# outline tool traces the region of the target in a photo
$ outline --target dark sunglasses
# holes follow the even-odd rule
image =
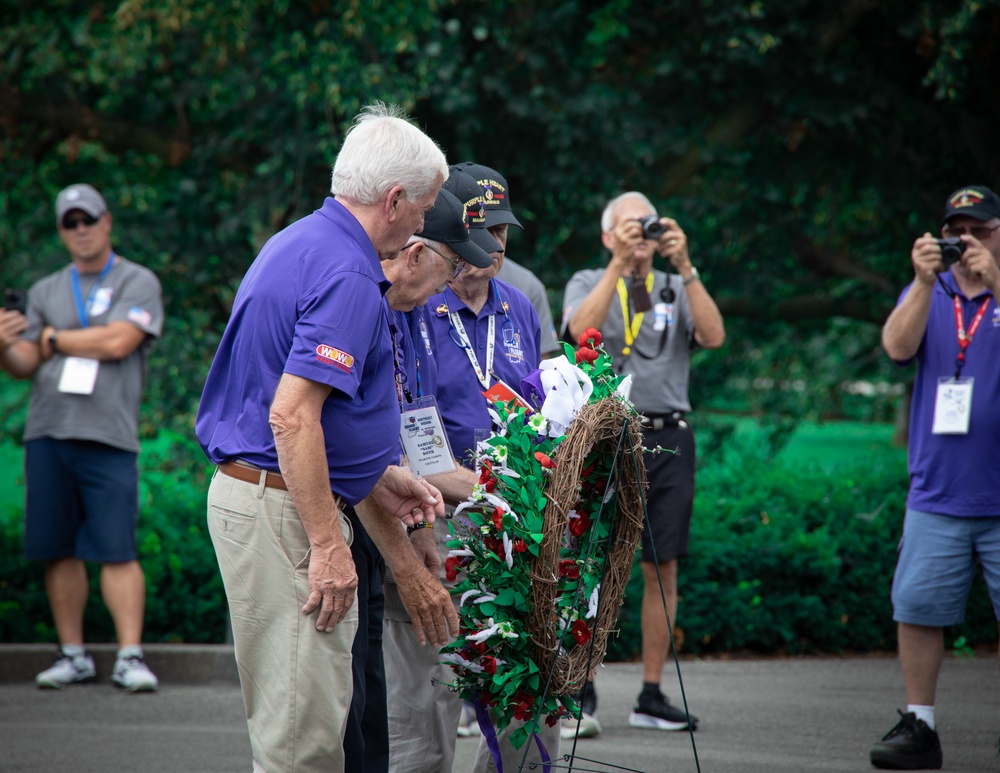
[[[91,227],[97,223],[99,219],[85,213],[80,216],[68,216],[63,219],[62,224],[63,229],[68,230],[74,230],[81,224],[87,227]]]

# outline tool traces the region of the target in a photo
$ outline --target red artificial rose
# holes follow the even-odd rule
[[[582,469],[580,473],[581,478],[591,475],[594,471],[597,465],[596,461],[590,464]]]
[[[579,619],[574,622],[571,628],[571,632],[578,645],[582,645],[588,642],[592,635],[591,631],[585,622]]]
[[[578,579],[580,575],[580,568],[576,561],[572,559],[564,559],[559,562],[559,570],[560,576],[570,579]]]
[[[486,493],[493,493],[497,482],[495,478],[490,478],[485,482],[484,486]]]
[[[577,364],[584,362],[591,363],[595,362],[599,355],[595,350],[588,348],[579,348],[576,352],[575,356]]]
[[[471,650],[477,655],[483,655],[486,651],[488,647],[484,642],[475,642],[470,645]]]
[[[497,668],[497,662],[495,657],[486,655],[481,660],[481,664],[485,673],[492,675],[496,674]]]
[[[580,347],[595,348],[601,344],[602,338],[600,331],[592,327],[588,327],[578,338],[578,344]]]
[[[454,582],[457,578],[459,569],[461,569],[464,564],[462,557],[456,556],[447,557],[445,564],[446,574],[446,579],[451,582]]]
[[[516,539],[513,544],[513,550],[518,553],[522,553],[527,551],[528,547],[526,543],[523,539]]]
[[[570,520],[569,525],[569,530],[572,535],[576,537],[579,537],[586,533],[590,528],[592,524],[590,518],[585,514],[580,514],[580,517]]]
[[[531,718],[533,704],[535,699],[520,692],[515,697],[515,701],[518,701],[515,706],[514,715],[515,719],[526,721]]]
[[[555,469],[557,466],[556,462],[552,460],[549,456],[541,452],[535,452],[534,456],[544,469]]]
[[[502,528],[503,511],[500,507],[496,507],[492,515],[492,520],[495,530],[496,528],[499,532]]]
[[[503,558],[505,555],[502,539],[491,537],[484,537],[483,540],[485,547],[492,552],[499,558]]]

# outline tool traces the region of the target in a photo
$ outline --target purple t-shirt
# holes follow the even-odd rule
[[[332,490],[353,505],[367,496],[388,465],[399,462],[399,411],[393,381],[393,360],[383,296],[388,286],[371,240],[356,219],[336,200],[327,197],[322,208],[282,230],[268,241],[242,281],[229,322],[207,378],[196,421],[196,436],[212,463],[240,459],[266,470],[280,470],[268,412],[281,375],[287,373],[333,387],[323,407],[321,417]]]
[[[1000,416],[1000,309],[988,292],[969,300],[960,292],[950,272],[941,276],[962,302],[964,323],[967,330],[984,299],[990,299],[982,321],[965,354],[966,360],[961,372],[961,378],[973,377],[970,431],[964,435],[931,434],[939,377],[954,377],[959,350],[953,301],[937,282],[934,287],[926,332],[915,359],[917,366],[911,410],[909,436],[909,464],[911,483],[907,504],[911,509],[951,516],[996,516],[1000,514]],[[909,290],[908,286],[899,297],[901,302]]]
[[[437,401],[453,453],[458,460],[469,467],[477,430],[489,432],[492,426],[484,391],[457,332],[451,328],[449,311],[457,311],[483,374],[486,369],[489,316],[495,314],[493,373],[515,391],[519,393],[521,379],[537,367],[540,361],[540,329],[537,313],[525,295],[510,285],[494,279],[491,283],[490,295],[480,312],[476,315],[448,288],[428,301],[427,308],[438,367]],[[491,387],[497,380],[490,375],[489,382]]]

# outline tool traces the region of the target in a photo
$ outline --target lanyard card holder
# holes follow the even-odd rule
[[[411,469],[418,478],[456,470],[451,449],[434,396],[424,396],[416,399],[401,415],[400,440]]]

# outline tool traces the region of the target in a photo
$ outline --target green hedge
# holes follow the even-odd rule
[[[678,640],[680,651],[695,654],[741,651],[796,653],[890,650],[897,644],[889,594],[909,484],[904,453],[883,443],[862,443],[831,467],[801,456],[794,445],[778,453],[789,433],[786,425],[749,436],[735,432],[733,423],[709,423],[697,434],[702,445],[697,477],[698,484],[688,557],[679,562]],[[984,582],[976,581],[963,625],[946,630],[946,644],[958,648],[997,640],[997,627]],[[633,570],[619,624],[619,636],[609,644],[609,660],[629,660],[640,656],[639,602],[643,585],[637,565]]]
[[[751,433],[738,431],[734,420],[698,419],[699,471],[690,553],[680,566],[679,632],[683,637],[682,653],[717,653],[741,650],[796,653],[882,650],[896,647],[889,593],[907,486],[904,454],[882,442],[841,443],[854,453],[828,454],[840,460],[825,466],[798,452],[803,443],[781,450],[794,428],[789,422]],[[196,445],[185,437],[163,432],[143,446],[139,546],[147,581],[146,641],[221,642],[226,636],[226,606],[214,553],[204,524],[208,466]],[[27,563],[22,556],[22,507],[0,498],[0,641],[55,641],[40,565]],[[996,642],[997,630],[983,582],[976,583],[964,625],[948,631],[948,646]],[[609,641],[609,660],[631,660],[640,654],[639,607],[641,580],[636,566],[619,620],[619,636]],[[100,600],[95,567],[91,567],[92,589],[87,611],[87,640],[114,641],[113,626]],[[10,445],[0,448],[8,458],[21,451]]]

